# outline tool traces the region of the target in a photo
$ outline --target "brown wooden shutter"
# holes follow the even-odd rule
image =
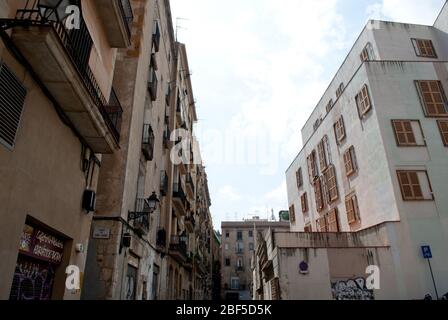
[[[302,213],[304,213],[308,212],[308,204],[307,193],[304,193],[301,197],[301,201]]]
[[[369,54],[368,49],[366,46],[362,51],[360,57],[362,62],[368,61],[369,59]]]
[[[398,171],[398,175],[400,186],[404,200],[422,200],[424,199],[417,172],[409,171]]]
[[[334,127],[335,134],[336,140],[338,144],[344,140],[345,136],[345,127],[343,117],[341,116],[335,124]]]
[[[415,135],[413,131],[412,124],[412,122],[408,120],[394,120],[392,121],[395,134],[396,138],[399,146],[408,146],[417,145],[417,143]]]
[[[296,171],[296,175],[297,187],[300,189],[303,185],[303,181],[302,168],[299,168],[297,172]]]
[[[332,203],[338,199],[339,197],[336,175],[335,167],[332,165],[328,167],[328,168],[325,172],[324,176],[325,176],[327,190],[329,198],[329,202]]]
[[[415,42],[417,46],[417,55],[421,57],[433,58],[437,58],[437,53],[436,55],[435,49],[431,40],[419,39],[414,39]]]
[[[323,210],[324,206],[322,191],[322,187],[320,178],[316,180],[314,186],[315,193],[316,207],[317,211],[320,212]]]
[[[317,231],[322,232],[327,232],[327,221],[325,217],[324,217],[317,219],[317,225],[319,230]]]
[[[326,169],[328,161],[327,162],[326,150],[325,141],[323,140],[321,140],[318,145],[318,150],[320,165],[321,171],[323,171]]]
[[[294,205],[292,205],[289,210],[290,212],[290,219],[291,223],[295,223],[296,221],[295,210]]]
[[[349,224],[356,222],[356,218],[355,213],[353,201],[351,197],[347,197],[345,202],[346,210],[348,221]]]
[[[337,208],[335,208],[328,213],[326,217],[327,225],[327,232],[339,232],[338,213]]]
[[[446,109],[447,101],[441,81],[417,81],[417,86],[426,112],[424,113],[429,117],[444,117],[448,116],[448,113]]]
[[[346,172],[347,178],[355,172],[353,163],[352,159],[351,148],[344,153],[344,161]]]
[[[360,92],[356,97],[357,104],[358,106],[359,114],[361,118],[370,111],[372,106],[368,87],[367,85],[364,85]]]
[[[350,195],[352,196],[347,196],[345,202],[347,217],[349,225],[350,224],[356,223],[359,219],[359,211],[357,197],[356,195]]]
[[[438,123],[439,129],[441,134],[442,140],[445,146],[448,146],[448,120],[439,120]]]

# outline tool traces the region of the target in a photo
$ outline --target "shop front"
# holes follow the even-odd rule
[[[64,250],[64,240],[57,236],[39,227],[29,224],[25,224],[21,237],[19,248],[19,253],[10,294],[10,300],[32,301],[33,300],[51,300],[56,272],[61,264]]]

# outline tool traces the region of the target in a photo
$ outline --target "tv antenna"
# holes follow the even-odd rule
[[[190,21],[190,20],[186,18],[179,17],[177,18],[176,19],[176,34],[175,36],[176,40],[177,43],[178,39],[178,34],[179,30],[188,30],[188,29],[183,27],[182,25],[181,27],[181,22],[184,21]]]

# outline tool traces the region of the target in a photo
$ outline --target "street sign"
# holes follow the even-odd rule
[[[426,259],[431,259],[433,258],[431,248],[430,246],[424,246],[420,247],[422,248],[423,257]]]

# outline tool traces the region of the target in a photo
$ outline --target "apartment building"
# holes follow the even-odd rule
[[[66,266],[77,266],[81,274],[85,273],[86,255],[98,181],[98,176],[103,157],[114,157],[120,150],[122,107],[113,86],[113,77],[117,60],[117,51],[130,43],[129,24],[131,17],[126,1],[112,1],[112,6],[103,4],[111,1],[70,1],[76,7],[66,15],[66,5],[57,1],[12,1],[1,1],[0,8],[0,193],[1,206],[0,247],[0,299],[23,300],[80,299],[80,290],[67,290],[65,286]]]
[[[211,204],[206,173],[192,128],[197,118],[185,46],[175,41],[169,0],[132,0],[96,1],[89,0],[69,2],[37,1],[3,1],[0,6],[2,33],[0,80],[4,83],[0,88],[0,168],[1,176],[0,197],[5,205],[0,212],[3,220],[0,253],[5,263],[1,268],[1,298],[19,300],[80,299],[145,300],[168,299],[211,299],[213,250]],[[81,282],[78,290],[65,290],[66,266],[79,267]]]
[[[256,247],[256,237],[258,233],[262,234],[268,230],[278,230],[288,231],[290,226],[288,222],[276,222],[265,220],[255,217],[256,218],[238,222],[222,222],[222,236],[221,247],[222,252],[221,271],[222,291],[221,296],[227,300],[233,299],[246,300],[251,300],[252,276],[251,263],[252,255]]]
[[[161,218],[161,210],[170,205],[170,199],[165,198],[167,183],[164,169],[169,159],[169,154],[164,133],[166,121],[167,107],[170,102],[169,89],[174,71],[172,62],[176,51],[169,3],[164,1],[129,1],[130,9],[133,14],[133,22],[130,29],[131,39],[130,45],[117,51],[117,62],[113,83],[124,110],[121,125],[123,134],[120,143],[120,150],[113,155],[103,157],[98,186],[98,199],[92,225],[90,245],[88,251],[87,273],[84,278],[83,299],[144,300],[159,298],[161,256],[156,247],[157,228]]]
[[[104,158],[98,186],[98,203],[93,222],[89,249],[88,272],[85,277],[83,299],[155,300],[160,299],[211,299],[210,291],[211,285],[206,282],[211,276],[210,237],[206,238],[213,230],[205,169],[202,165],[198,143],[194,138],[193,130],[197,117],[185,45],[175,41],[169,1],[131,1],[134,18],[130,47],[119,51],[117,57],[118,61],[114,81],[123,102],[127,107],[123,114],[122,129],[125,133],[119,153]],[[205,201],[200,202],[205,191],[207,196]],[[204,252],[203,245],[207,245],[208,251]]]
[[[431,265],[439,295],[448,291],[448,260],[445,254],[448,237],[448,199],[445,185],[448,180],[447,135],[448,116],[447,99],[448,8],[446,4],[434,26],[427,26],[375,21],[369,21],[317,106],[302,130],[303,148],[286,173],[292,233],[274,232],[267,234],[259,244],[256,266],[260,268],[258,299],[422,299],[427,294],[436,295],[428,264],[421,250],[428,252],[428,245],[432,252]],[[373,291],[366,288],[366,267],[377,265],[381,272],[381,289]]]

